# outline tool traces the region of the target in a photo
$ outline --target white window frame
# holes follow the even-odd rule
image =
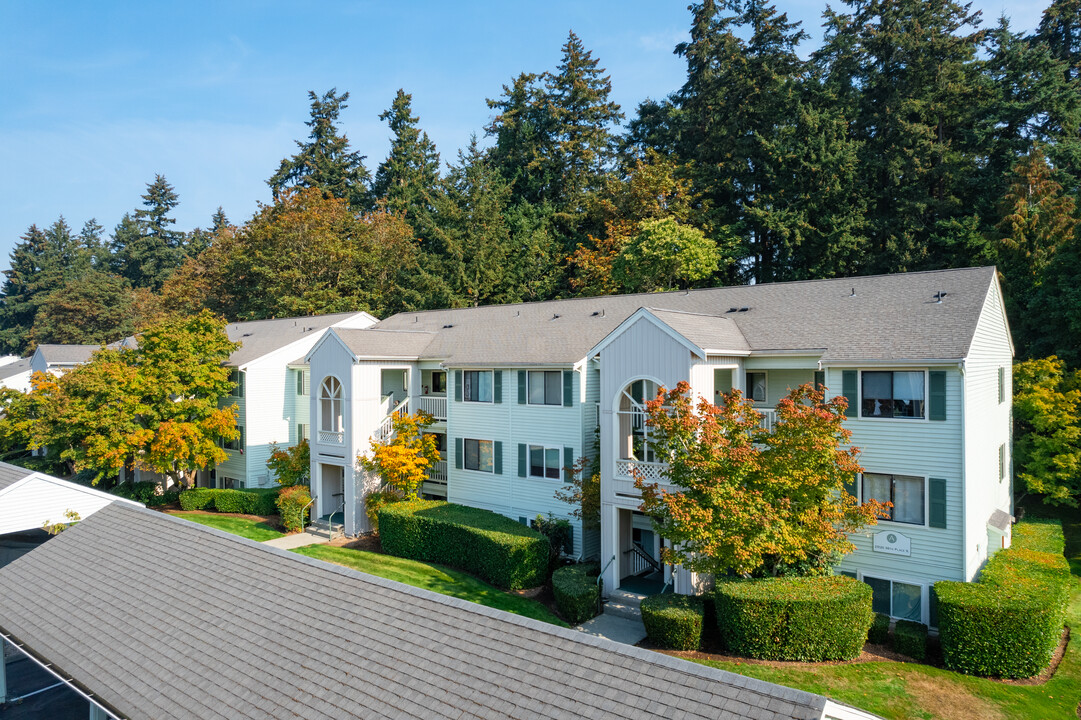
[[[745,386],[744,390],[745,398],[754,405],[761,406],[765,406],[769,405],[769,385],[768,370],[751,369],[749,370],[744,370],[744,382]],[[749,376],[753,374],[760,374],[764,377],[765,387],[764,393],[765,397],[761,400],[756,400],[751,396],[752,388]]]
[[[495,442],[492,440],[473,438],[462,438],[462,469],[473,472],[477,472],[494,475],[495,471]],[[487,443],[491,448],[491,469],[484,469],[479,467],[475,468],[470,468],[467,464],[469,454],[466,447],[469,442],[474,442],[478,443],[478,452],[477,450],[478,463],[481,456],[480,448],[480,444]]]
[[[858,417],[862,420],[881,421],[891,422],[898,421],[914,423],[919,422],[929,422],[929,370],[914,368],[878,368],[865,370],[859,369],[857,377],[857,401],[859,413]],[[888,372],[892,373],[901,372],[922,372],[924,376],[923,385],[923,417],[894,416],[890,417],[867,415],[863,413],[863,376],[864,372]]]
[[[528,405],[554,407],[563,407],[563,370],[527,370],[526,387],[526,400]],[[534,375],[541,375],[544,389],[545,401],[541,402],[534,402],[531,398],[531,380]],[[557,386],[557,402],[547,402],[547,373],[552,373],[557,375],[559,380]]]
[[[546,446],[542,444],[527,444],[526,449],[527,478],[563,481],[564,471],[562,459],[563,448]],[[545,474],[537,475],[533,473],[532,451],[537,448],[541,449],[543,453]],[[557,474],[555,477],[551,477],[546,474],[548,469],[547,458],[550,451],[556,452],[557,462],[556,468]]]
[[[867,470],[859,475],[857,492],[861,504],[864,503],[863,491],[865,474],[922,478],[923,514],[923,524],[899,521],[888,518],[878,518],[878,524],[887,524],[901,528],[912,528],[929,527],[929,476],[919,473],[893,472],[881,472]],[[891,498],[893,496],[891,484]]]
[[[344,414],[343,403],[344,389],[340,380],[336,376],[326,375],[320,385],[320,390],[318,408],[318,429],[322,432],[344,432]],[[324,402],[331,402],[331,415],[336,421],[337,427],[324,427]],[[337,399],[332,396],[326,398],[326,392],[329,387],[328,382],[332,380],[337,384]],[[335,401],[337,405],[337,415],[333,413]]]
[[[297,372],[296,385],[296,396],[310,396],[310,376],[309,371],[301,369],[296,371]]]
[[[930,585],[925,581],[908,579],[896,576],[886,577],[874,571],[866,572],[859,570],[857,579],[863,583],[867,577],[874,579],[890,582],[890,617],[895,620],[906,619],[892,614],[893,608],[892,586],[894,582],[921,587],[921,623],[930,626]]]
[[[226,440],[222,439],[220,446],[225,450],[233,452],[243,452],[245,439],[245,429],[243,425],[237,424],[237,428],[239,432],[239,436],[233,440]]]
[[[656,456],[651,444],[652,430],[648,423],[648,416],[644,406],[646,402],[653,400],[655,396],[651,396],[639,401],[632,396],[629,389],[637,382],[652,383],[656,388],[663,387],[661,383],[650,377],[638,377],[625,384],[616,398],[614,417],[617,441],[616,446],[616,460],[620,462],[656,462]],[[621,446],[625,438],[621,425],[621,417],[629,417],[628,424],[631,430],[631,438],[635,435],[634,431],[636,423],[641,425],[642,450],[642,458],[622,458],[623,450]],[[624,398],[629,401],[630,409],[621,411],[620,407]]]
[[[243,371],[238,368],[230,368],[230,374],[229,379],[232,384],[230,391],[229,397],[243,399],[245,395],[245,380]]]
[[[462,402],[482,404],[494,404],[495,396],[494,370],[463,370],[462,379],[463,386],[462,389]],[[469,386],[466,381],[467,376],[471,373],[478,373],[478,381],[480,374],[488,374],[491,378],[489,386],[492,394],[491,399],[485,400],[475,400],[468,397],[467,390]],[[479,389],[479,381],[478,383],[478,391]]]

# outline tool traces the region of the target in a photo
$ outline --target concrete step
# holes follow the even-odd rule
[[[608,596],[604,603],[604,614],[631,620],[640,620],[641,616],[640,606],[641,601],[647,596],[617,589],[609,592]]]
[[[331,539],[340,534],[344,531],[344,526],[339,523],[334,523],[332,527],[324,521],[317,521],[305,528],[305,532],[322,538]]]

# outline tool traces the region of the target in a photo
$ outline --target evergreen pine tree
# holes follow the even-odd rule
[[[305,123],[311,130],[307,141],[295,141],[300,151],[291,157],[282,160],[279,168],[267,182],[277,198],[284,189],[297,186],[320,188],[327,196],[345,199],[356,210],[368,208],[367,185],[371,177],[364,165],[364,156],[352,150],[347,137],[340,133],[337,125],[341,111],[347,107],[348,92],[338,95],[335,87],[320,97],[309,91],[311,102],[310,119]]]
[[[423,232],[424,218],[430,213],[439,179],[440,160],[434,144],[417,125],[419,117],[412,115],[411,104],[412,96],[399,89],[390,108],[380,114],[379,119],[387,122],[392,134],[392,144],[387,158],[378,167],[372,187],[371,194],[376,201],[382,201],[389,212],[402,214],[418,232]]]
[[[1037,40],[1046,45],[1050,50],[1053,56],[1064,64],[1063,70],[1067,78],[1075,80],[1081,79],[1081,0],[1054,0],[1044,12],[1036,34]]]
[[[116,228],[110,244],[112,251],[113,265],[118,275],[126,279],[134,288],[147,288],[155,291],[159,290],[167,278],[183,260],[185,234],[172,228],[176,220],[169,215],[178,204],[178,196],[163,176],[157,175],[143,196],[143,207],[136,210],[134,216],[126,214]]]

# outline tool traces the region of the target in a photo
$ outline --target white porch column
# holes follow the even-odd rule
[[[600,562],[603,576],[605,595],[619,587],[620,560],[619,555],[619,511],[616,505],[609,503],[604,503],[601,509],[601,555]]]

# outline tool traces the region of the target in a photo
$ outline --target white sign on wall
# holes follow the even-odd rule
[[[884,531],[874,534],[873,550],[877,552],[900,555],[910,556],[911,552],[911,542],[909,538],[895,531]]]

